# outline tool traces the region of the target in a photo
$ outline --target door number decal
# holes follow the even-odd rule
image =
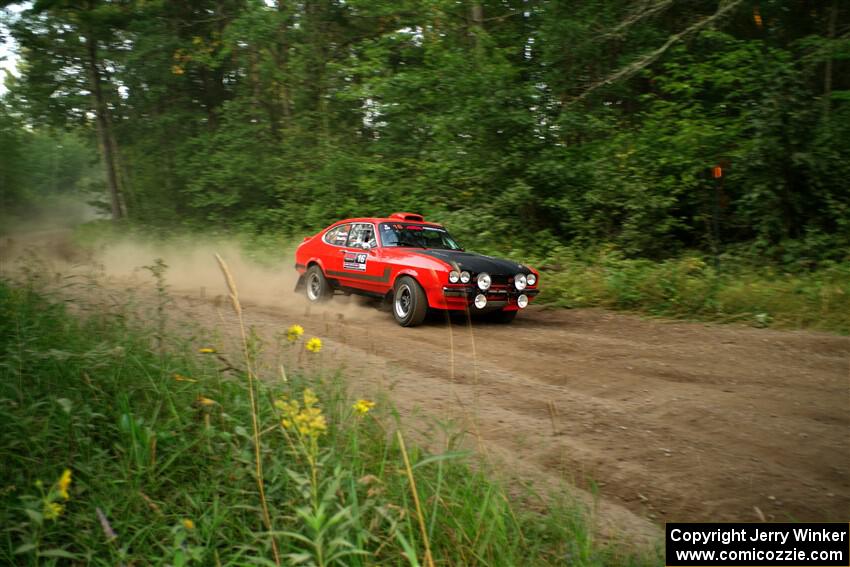
[[[368,254],[364,253],[350,252],[345,252],[343,263],[343,268],[346,270],[365,271],[367,266]]]

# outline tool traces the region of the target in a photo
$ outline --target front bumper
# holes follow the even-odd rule
[[[536,288],[528,288],[522,291],[518,291],[514,288],[510,288],[490,289],[485,292],[480,290],[475,285],[468,285],[464,286],[443,286],[443,294],[448,305],[455,305],[461,308],[472,306],[474,305],[474,300],[477,295],[482,294],[486,297],[487,303],[483,310],[489,310],[508,307],[514,309],[519,308],[517,304],[517,298],[521,295],[526,295],[530,301],[539,294],[540,290]]]

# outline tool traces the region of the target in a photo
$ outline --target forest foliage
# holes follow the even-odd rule
[[[805,266],[847,257],[850,230],[850,6],[837,0],[596,0],[585,2],[530,0],[305,0],[301,1],[213,0],[170,2],[159,0],[38,0],[5,21],[20,50],[19,78],[8,78],[0,121],[4,207],[27,197],[23,181],[35,170],[46,171],[14,136],[32,139],[71,131],[100,150],[100,199],[113,192],[112,214],[159,226],[188,226],[301,235],[342,217],[414,210],[446,223],[468,244],[496,251],[531,250],[541,257],[560,247],[583,248],[610,243],[628,257],[667,258],[692,249],[715,255],[728,251]],[[63,190],[81,186],[79,180],[61,180]]]

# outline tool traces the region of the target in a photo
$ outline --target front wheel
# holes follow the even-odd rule
[[[315,303],[326,301],[330,298],[333,292],[319,265],[313,265],[308,270],[305,276],[306,286],[306,296],[310,302]]]
[[[408,276],[404,276],[399,279],[394,287],[393,308],[393,315],[398,324],[404,327],[417,326],[423,322],[427,314],[428,305],[426,294],[420,285],[412,278]]]

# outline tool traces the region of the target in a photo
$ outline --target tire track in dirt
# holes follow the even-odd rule
[[[599,310],[547,310],[531,307],[508,326],[477,322],[469,327],[463,317],[438,318],[412,330],[397,327],[390,314],[342,297],[318,309],[292,293],[287,270],[259,273],[244,262],[234,272],[245,302],[245,318],[266,340],[295,322],[326,341],[320,360],[326,368],[342,367],[353,392],[361,396],[388,389],[408,428],[435,431],[435,420],[452,422],[470,432],[471,444],[500,465],[500,471],[519,482],[568,491],[588,503],[594,484],[600,495],[595,515],[602,534],[627,534],[631,542],[656,542],[664,521],[758,521],[757,507],[769,520],[848,520],[850,506],[850,338],[814,332],[789,332],[647,319]],[[225,340],[236,336],[235,324],[225,301],[223,283],[207,252],[194,251],[193,257],[168,259],[177,272],[168,274],[178,300],[169,313],[172,320],[214,328]],[[127,285],[136,289],[142,302],[153,300],[151,280],[129,273],[127,268],[151,262],[153,251],[133,252],[132,248],[113,251],[119,265],[107,271],[123,276],[107,282],[105,292],[124,298]],[[63,234],[41,238],[41,242],[63,241]]]
[[[329,356],[349,366],[347,374],[358,387],[387,387],[404,414],[415,420],[417,415],[454,419],[478,437],[486,453],[498,456],[507,470],[556,486],[566,481],[588,490],[597,482],[605,509],[603,522],[616,531],[631,528],[644,535],[653,532],[638,517],[657,524],[667,521],[758,521],[757,507],[770,520],[846,520],[850,506],[850,445],[850,338],[817,333],[791,332],[652,320],[598,310],[549,311],[531,308],[509,326],[474,322],[470,330],[463,318],[454,318],[450,327],[441,317],[413,330],[396,327],[391,315],[370,307],[351,307],[352,300],[338,299],[319,310],[295,297],[284,302],[248,305],[245,316],[260,328],[282,328],[296,321],[329,341]]]

